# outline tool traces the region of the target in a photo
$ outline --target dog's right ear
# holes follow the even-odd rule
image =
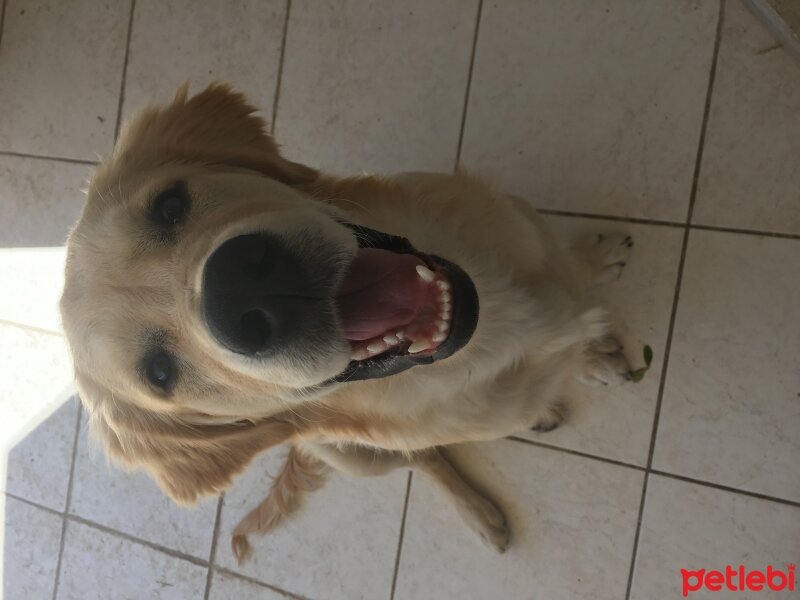
[[[248,103],[243,95],[235,92],[227,85],[215,83],[192,97],[188,97],[188,84],[183,84],[178,90],[172,103],[164,107],[149,107],[136,114],[123,128],[111,158],[104,166],[111,167],[116,163],[124,164],[126,169],[149,168],[174,162],[249,169],[262,173],[288,185],[309,184],[317,178],[318,172],[310,167],[282,158],[272,138],[267,132],[265,122],[254,114],[258,110]]]

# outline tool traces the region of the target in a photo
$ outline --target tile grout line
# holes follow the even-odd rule
[[[0,156],[4,156],[42,160],[47,160],[57,162],[61,162],[73,164],[78,164],[90,166],[96,166],[99,162],[82,159],[76,159],[64,157],[41,155],[10,151],[0,150]]]
[[[220,526],[222,506],[223,506],[224,492],[219,495],[217,504],[214,524],[212,534],[212,538],[209,556],[209,561],[207,573],[206,584],[203,599],[208,600],[210,595],[212,582],[214,559],[215,561]]]
[[[409,470],[407,481],[406,491],[399,535],[391,587],[390,592],[390,600],[394,599],[396,590],[396,586],[399,572],[399,568],[403,542],[408,508],[413,475],[413,471]]]
[[[601,456],[549,444],[545,442],[536,441],[514,436],[509,436],[504,439],[518,443],[530,445],[564,453],[584,458],[586,458],[614,465],[634,469],[638,471],[645,471],[646,467]]]
[[[66,514],[66,519],[128,541],[136,543],[170,556],[176,558],[189,562],[197,566],[208,566],[208,562],[204,560],[191,555],[144,539],[112,528],[75,514]]]
[[[136,0],[131,0],[129,15],[129,19],[127,31],[124,58],[122,70],[116,120],[114,132],[114,143],[118,138],[122,121],[122,112],[124,100],[127,72],[129,59]]]
[[[740,495],[784,505],[800,508],[800,501],[791,500],[786,498],[777,497],[733,487],[708,481],[700,480],[685,476],[655,469],[651,469],[650,474],[714,489]]]
[[[207,561],[173,549],[112,528],[74,514],[59,511],[9,492],[4,492],[7,497],[52,514],[80,524],[124,540],[144,546],[172,557],[189,562],[198,566],[210,566]],[[223,567],[214,566],[214,570],[239,578],[299,600],[310,600],[305,597],[259,580]]]
[[[657,435],[657,429],[663,395],[669,363],[669,359],[681,288],[689,239],[692,226],[693,211],[695,206],[705,140],[716,73],[718,55],[721,42],[724,14],[725,0],[720,0],[715,43],[712,58],[702,124],[699,139],[689,203],[686,219],[686,225],[679,264],[672,309],[669,325],[661,378],[658,395],[647,465],[647,471],[651,470]]]
[[[665,348],[661,374],[654,413],[648,457],[642,485],[642,490],[634,537],[625,598],[630,600],[646,499],[650,472],[651,472],[666,381],[668,375],[669,361],[681,289],[693,214],[697,193],[705,140],[712,99],[724,19],[725,0],[719,0],[717,23],[702,120],[700,129],[691,189],[687,211],[682,245]]]
[[[786,239],[800,240],[800,234],[785,233],[779,232],[772,232],[720,226],[704,225],[691,223],[689,226],[692,230],[698,230],[737,234],[752,235]]]
[[[548,215],[611,221],[678,228],[687,228],[687,223],[663,220],[591,213],[541,208],[536,208],[537,212]],[[751,235],[800,240],[800,234],[768,231],[752,229],[690,223],[688,227],[692,229],[738,234]]]
[[[286,596],[286,597],[298,600],[309,600],[309,598],[280,588],[262,581],[256,578],[239,573],[223,567],[215,567],[216,571],[241,579],[248,582],[274,591]]]
[[[274,591],[293,599],[298,600],[310,600],[309,598],[283,589],[265,582],[253,577],[245,575],[224,567],[214,566],[214,571],[225,574]]]
[[[62,332],[41,328],[23,323],[22,323],[0,319],[0,325],[13,327],[41,334],[63,338],[64,336]]]
[[[2,49],[2,42],[3,34],[5,19],[5,14],[6,10],[7,0],[0,0],[0,53]]]
[[[274,136],[277,117],[278,104],[280,95],[285,57],[285,53],[288,34],[288,29],[291,7],[291,0],[286,0],[286,12],[284,20],[279,60],[278,71],[276,79],[275,92],[274,94],[270,126],[270,134]]]
[[[656,226],[679,228],[684,228],[687,224],[673,221],[592,213],[543,208],[536,207],[538,213],[549,215],[611,221]],[[691,223],[691,229],[728,233],[800,240],[800,233],[791,233],[732,227]],[[38,160],[43,160],[90,166],[97,166],[99,162],[90,160],[16,152],[0,150],[0,156],[5,156]],[[273,110],[273,129],[277,110]]]
[[[75,466],[80,432],[80,428],[83,408],[81,402],[75,394],[72,398],[78,405],[71,456],[71,460],[65,504],[64,512],[62,514],[62,522],[61,535],[54,579],[52,599],[56,600],[60,581],[60,576],[66,537],[66,533],[69,511],[71,507],[71,500],[74,481]]]
[[[63,511],[59,511],[39,503],[17,495],[11,492],[5,491],[4,490],[3,494],[7,497],[44,511],[56,516],[63,517],[65,516]]]
[[[785,498],[725,485],[711,481],[692,478],[687,476],[651,468],[648,473],[664,477],[736,494],[742,495],[762,500],[800,508],[800,500],[793,500]],[[647,467],[642,466],[601,456],[574,450],[524,438],[509,435],[505,440],[529,445],[609,464],[642,472],[648,471]]]
[[[458,169],[460,161],[462,149],[465,125],[467,116],[471,87],[480,26],[482,15],[483,0],[478,0],[477,12],[468,71],[464,102],[462,111],[459,135],[457,142],[456,155],[454,165],[454,171]]]
[[[572,217],[623,222],[641,224],[663,226],[682,228],[686,227],[685,223],[674,221],[621,216],[597,214],[574,211],[563,210],[542,208],[536,208],[537,212],[548,215]]]

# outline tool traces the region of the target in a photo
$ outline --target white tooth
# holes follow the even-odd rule
[[[393,335],[388,335],[383,338],[384,342],[385,342],[390,345],[394,345],[398,343],[399,342],[399,338]]]
[[[385,345],[383,343],[379,342],[373,342],[367,346],[367,350],[371,353],[377,353],[384,350],[385,349]]]
[[[444,301],[440,303],[440,306],[441,310],[450,310],[452,305],[451,304],[449,301]]]
[[[441,302],[446,303],[450,303],[452,298],[450,294],[447,292],[442,292],[439,296],[440,303]]]
[[[443,320],[437,320],[435,324],[439,332],[444,332],[448,330],[449,326],[447,322]]]
[[[412,343],[410,347],[408,348],[408,352],[412,354],[420,352],[429,349],[429,341],[425,340],[419,340]]]
[[[444,332],[438,332],[432,336],[432,341],[437,343],[441,342],[445,340],[447,336]]]
[[[419,276],[422,279],[427,283],[429,283],[433,281],[435,277],[435,273],[425,266],[423,265],[417,265],[416,269]]]
[[[405,337],[404,333],[401,331],[397,331],[395,334],[395,335],[399,340],[403,340]]]
[[[443,280],[437,280],[436,285],[439,290],[445,291],[449,291],[450,289],[450,284],[447,282]]]
[[[351,359],[357,361],[362,360],[368,357],[368,354],[364,349],[360,349],[355,351],[351,354]]]
[[[439,316],[441,320],[442,320],[448,323],[448,327],[449,326],[449,322],[451,317],[451,315],[449,311],[442,311]]]

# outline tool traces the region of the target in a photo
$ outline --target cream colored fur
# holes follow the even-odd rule
[[[62,314],[75,362],[76,378],[95,434],[119,463],[148,469],[165,492],[181,503],[223,491],[257,453],[283,442],[293,445],[287,463],[266,500],[245,518],[234,533],[234,549],[241,559],[249,552],[246,534],[271,529],[298,507],[302,493],[320,485],[327,466],[358,475],[379,474],[400,466],[420,469],[443,489],[467,524],[494,548],[504,551],[510,537],[501,511],[462,479],[440,451],[441,446],[506,437],[536,427],[546,430],[560,424],[574,382],[617,384],[625,380],[630,370],[610,332],[604,310],[588,302],[584,293],[589,284],[617,277],[630,248],[628,237],[602,236],[582,249],[583,260],[561,247],[531,205],[467,175],[406,174],[390,177],[333,178],[283,158],[249,105],[225,86],[213,86],[190,99],[184,87],[170,106],[145,110],[127,125],[111,156],[98,169],[92,181],[85,210],[70,238]],[[302,360],[289,355],[258,363],[231,353],[215,342],[199,316],[200,276],[205,259],[221,242],[242,232],[268,230],[291,241],[300,230],[313,231],[318,248],[303,247],[303,252],[334,253],[345,263],[357,252],[353,235],[335,221],[337,215],[378,230],[407,237],[418,250],[451,259],[472,277],[480,299],[480,318],[473,339],[451,358],[385,378],[318,388],[314,385],[342,371],[350,358],[344,339],[332,338]],[[192,196],[191,215],[171,244],[150,243],[142,232],[143,214],[152,195],[175,179],[186,182]],[[174,394],[167,399],[145,384],[136,369],[145,331],[165,331],[172,351],[180,357],[182,374]]]

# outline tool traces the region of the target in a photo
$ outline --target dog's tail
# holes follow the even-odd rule
[[[232,551],[240,565],[251,555],[251,547],[246,535],[252,533],[264,534],[277,526],[300,507],[304,493],[318,489],[324,482],[328,467],[316,458],[303,453],[296,447],[292,447],[280,472],[275,478],[266,498],[237,524],[233,532],[231,540]]]

